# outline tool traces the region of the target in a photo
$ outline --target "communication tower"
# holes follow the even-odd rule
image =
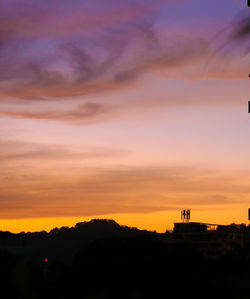
[[[188,223],[190,220],[190,209],[185,210],[185,209],[181,211],[181,218],[184,223]]]

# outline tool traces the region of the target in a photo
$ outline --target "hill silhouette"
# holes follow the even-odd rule
[[[15,234],[8,232],[0,232],[0,249],[6,249],[11,252],[25,255],[34,262],[39,262],[45,258],[61,261],[66,263],[71,262],[75,254],[83,244],[87,244],[95,240],[109,238],[120,237],[125,238],[140,235],[152,234],[152,232],[147,231],[120,225],[113,220],[103,219],[94,219],[88,222],[79,222],[73,227],[67,227],[55,228],[48,232],[44,231],[38,232],[32,232]]]
[[[13,234],[8,232],[0,232],[0,286],[2,298],[7,299],[45,298],[76,299],[80,298],[93,299],[122,299],[183,298],[237,298],[241,299],[250,298],[250,260],[246,252],[240,246],[222,241],[224,248],[227,244],[231,250],[223,250],[224,253],[216,256],[204,254],[209,244],[216,248],[215,253],[221,248],[217,239],[226,237],[224,232],[213,232],[206,234],[210,242],[206,243],[204,237],[199,240],[199,236],[181,239],[173,234],[161,234],[120,225],[113,220],[95,219],[89,222],[78,223],[73,227],[66,227],[56,228],[48,232],[42,232]],[[248,235],[249,228],[243,227],[238,229],[236,233]]]
[[[210,232],[199,234],[191,234],[171,233],[161,234],[120,225],[113,220],[95,219],[89,222],[78,223],[73,227],[63,227],[53,229],[49,232],[20,233],[0,232],[0,284],[1,294],[4,299],[49,298],[72,299],[76,298],[121,299],[138,298],[142,299],[163,298],[237,298],[241,299],[250,298],[250,263],[249,252],[250,228],[245,226],[235,226],[222,227],[216,232]]]

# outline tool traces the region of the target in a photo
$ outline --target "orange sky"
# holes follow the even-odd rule
[[[191,220],[219,224],[248,223],[247,212],[250,196],[250,120],[247,111],[248,96],[250,92],[248,77],[250,67],[249,50],[247,44],[248,32],[243,30],[248,25],[249,13],[239,1],[228,1],[225,9],[214,0],[201,6],[200,2],[193,0],[188,3],[168,1],[137,1],[133,8],[122,1],[110,1],[109,8],[97,5],[96,1],[81,3],[75,0],[71,3],[54,1],[48,6],[47,2],[38,1],[37,7],[20,0],[31,6],[21,10],[17,3],[6,4],[0,12],[4,30],[0,33],[0,65],[3,70],[0,77],[0,229],[16,232],[50,229],[56,226],[72,226],[77,222],[98,218],[112,218],[121,224],[163,232],[173,227],[173,222],[180,221],[180,209],[191,208]],[[35,18],[39,21],[35,26],[29,29]],[[40,14],[39,6],[48,14]],[[199,27],[193,20],[199,21]]]

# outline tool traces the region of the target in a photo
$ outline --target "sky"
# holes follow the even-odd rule
[[[72,226],[77,222],[98,218],[114,219],[121,224],[162,232],[173,227],[173,223],[180,221],[180,210],[191,208],[191,220],[217,224],[248,223],[247,214],[250,197],[250,117],[248,113],[250,58],[250,9],[244,0],[84,0],[0,0],[0,229],[15,232],[26,231],[49,230],[56,226]]]

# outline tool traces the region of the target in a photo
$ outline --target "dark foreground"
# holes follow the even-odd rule
[[[204,254],[198,243],[188,240],[176,240],[170,235],[162,235],[154,233],[128,230],[122,232],[120,237],[117,227],[110,230],[114,233],[109,236],[83,243],[77,250],[72,259],[64,260],[60,258],[48,258],[48,261],[34,259],[34,254],[17,254],[3,248],[0,252],[0,262],[1,298],[118,298],[183,298],[187,297],[196,298],[250,298],[250,263],[246,248],[236,245],[220,256],[216,256]],[[1,241],[6,237],[9,241],[14,236],[4,236]],[[33,237],[24,242],[34,242]],[[48,242],[44,236],[43,243]],[[54,242],[57,237],[53,236]],[[61,252],[65,251],[62,246]],[[65,242],[70,239],[65,238]],[[65,244],[66,248],[70,244]]]

